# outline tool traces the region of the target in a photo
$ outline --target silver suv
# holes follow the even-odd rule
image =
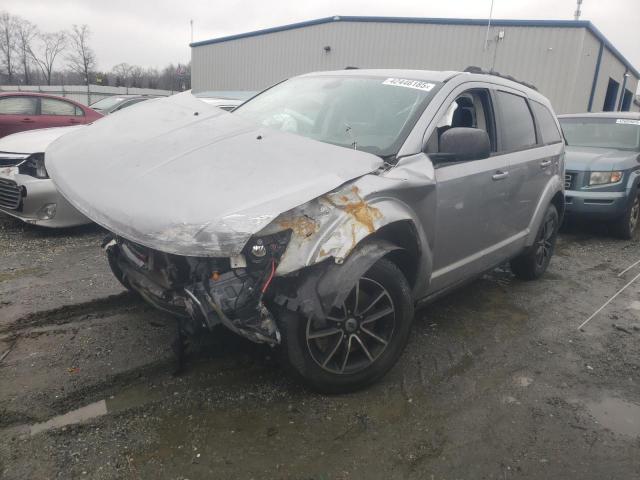
[[[104,244],[115,277],[150,303],[179,317],[180,331],[191,335],[221,325],[250,340],[279,346],[290,366],[313,388],[330,393],[358,389],[378,379],[394,365],[406,345],[415,308],[509,260],[516,276],[532,280],[542,275],[550,262],[563,209],[564,143],[549,101],[535,90],[505,78],[481,73],[398,70],[350,70],[308,74],[290,79],[268,89],[230,113],[200,102],[190,92],[142,104],[60,138],[46,152],[47,169],[62,194],[81,212],[113,233]]]

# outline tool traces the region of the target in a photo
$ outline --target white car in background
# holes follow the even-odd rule
[[[74,208],[59,194],[53,182],[49,177],[45,165],[45,151],[49,145],[63,135],[85,126],[60,127],[34,130],[17,133],[0,138],[0,211],[33,225],[54,228],[68,227],[92,223],[89,219]],[[257,92],[235,91],[217,91],[194,94],[198,99],[210,105],[226,110],[231,110],[253,96]],[[140,102],[139,98],[146,100],[150,97],[135,97]],[[123,107],[111,110],[117,111]]]
[[[58,192],[53,182],[49,177],[44,164],[44,152],[48,145],[63,135],[80,128],[84,128],[84,124],[76,126],[60,127],[25,131],[0,138],[0,211],[17,218],[27,223],[47,227],[67,227],[91,223],[89,219],[72,207]]]

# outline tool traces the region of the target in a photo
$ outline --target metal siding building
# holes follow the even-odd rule
[[[314,71],[341,69],[350,66],[365,68],[401,68],[435,70],[463,70],[469,66],[478,66],[510,75],[533,84],[550,99],[558,113],[585,112],[591,103],[591,111],[603,111],[606,100],[611,104],[612,96],[606,94],[610,79],[618,85],[614,103],[616,109],[623,104],[623,95],[626,90],[630,96],[629,108],[637,109],[638,105],[633,101],[640,74],[589,21],[539,21],[493,20],[487,37],[487,20],[377,17],[330,17],[321,19],[216,39],[192,43],[192,85],[194,90],[260,90],[291,76]]]

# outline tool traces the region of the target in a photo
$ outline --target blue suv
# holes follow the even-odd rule
[[[565,192],[567,217],[576,216],[585,217],[598,221],[610,222],[618,236],[625,239],[631,239],[638,228],[640,217],[640,113],[617,112],[560,115],[559,118],[567,143],[565,158]]]

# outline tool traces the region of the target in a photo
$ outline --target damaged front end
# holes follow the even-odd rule
[[[220,324],[239,335],[254,342],[275,345],[280,343],[280,334],[273,316],[268,306],[273,298],[269,288],[274,279],[276,269],[290,239],[291,231],[287,230],[271,235],[251,239],[239,255],[227,258],[179,256],[154,250],[113,235],[106,238],[104,245],[112,269],[117,278],[128,288],[137,292],[148,302],[181,318],[181,329],[186,333],[192,335],[203,329],[210,330]]]

